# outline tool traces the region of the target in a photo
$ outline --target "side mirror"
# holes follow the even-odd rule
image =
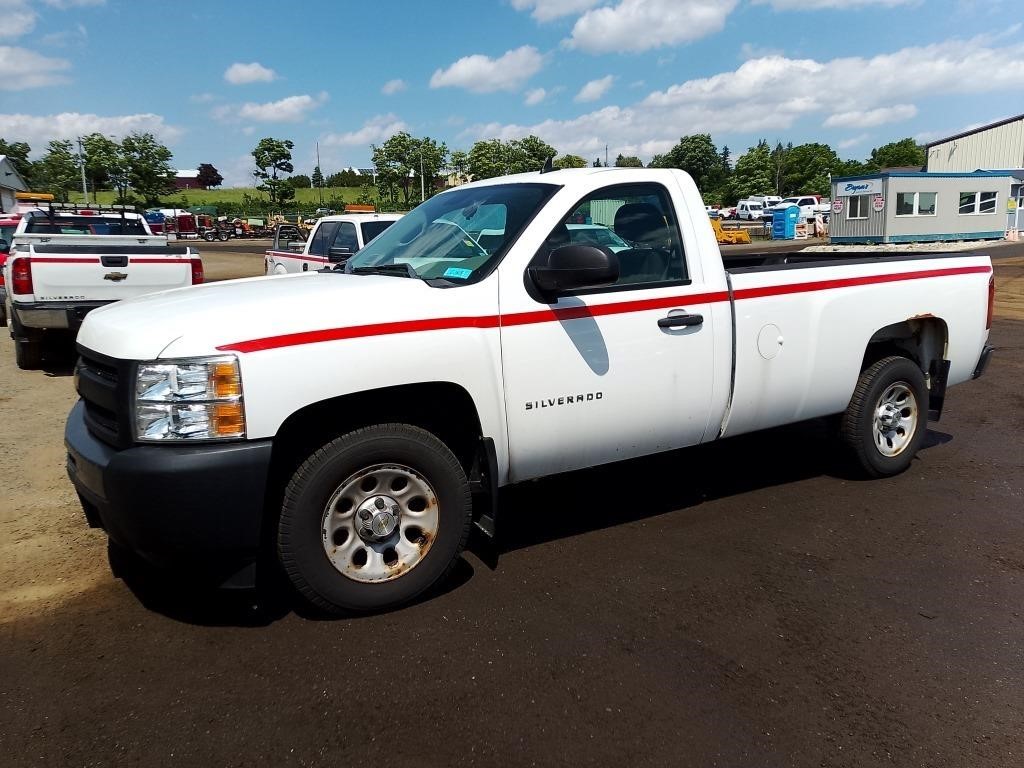
[[[0,254],[9,254],[11,250],[10,245],[7,240],[0,239]]]
[[[330,247],[328,253],[328,259],[330,263],[341,263],[346,261],[351,257],[352,253],[350,249],[346,247]]]
[[[618,259],[614,253],[604,248],[588,245],[566,245],[556,249],[549,254],[546,264],[539,264],[528,268],[529,276],[539,291],[547,297],[555,297],[580,289],[609,285],[617,281],[620,273]]]

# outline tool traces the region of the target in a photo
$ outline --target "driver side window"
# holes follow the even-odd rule
[[[354,254],[359,248],[355,225],[350,222],[341,222],[332,246],[334,248],[345,248]]]
[[[659,184],[633,184],[608,187],[593,193],[579,202],[549,236],[539,256],[545,258],[548,252],[564,245],[592,245],[611,251],[618,258],[620,274],[617,282],[598,291],[634,288],[645,288],[668,284],[678,284],[688,279],[680,234],[667,190]]]

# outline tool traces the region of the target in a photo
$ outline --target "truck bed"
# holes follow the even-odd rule
[[[823,252],[789,251],[785,252],[773,252],[755,253],[721,254],[725,270],[731,274],[739,274],[815,267],[878,263],[883,264],[907,261],[958,258],[969,256],[983,256],[988,254],[976,251],[932,252],[900,252],[886,253],[875,251],[862,251],[837,253]]]

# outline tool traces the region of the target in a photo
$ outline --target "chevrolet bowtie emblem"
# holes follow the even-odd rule
[[[113,281],[118,282],[124,280],[129,276],[125,273],[117,272],[112,272],[104,274],[104,279]]]

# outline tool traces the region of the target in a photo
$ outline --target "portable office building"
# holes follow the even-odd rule
[[[870,175],[832,178],[832,211],[829,224],[832,243],[887,243],[1001,239],[1006,235],[1012,188],[1017,189],[1022,180],[1012,171],[977,171],[968,173],[887,172]]]

